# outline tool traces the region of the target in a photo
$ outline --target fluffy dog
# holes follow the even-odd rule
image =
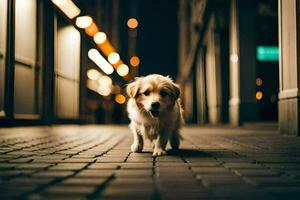
[[[160,156],[166,154],[166,145],[169,140],[172,148],[176,151],[179,147],[180,141],[180,128],[183,122],[182,109],[180,102],[180,87],[172,81],[171,78],[156,74],[152,74],[145,77],[137,77],[134,82],[127,85],[127,93],[130,98],[128,99],[127,110],[131,121],[129,126],[133,134],[134,140],[130,150],[133,152],[141,152],[143,148],[143,137],[147,138],[151,141],[153,149],[153,156]]]

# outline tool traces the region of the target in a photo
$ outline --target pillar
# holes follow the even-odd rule
[[[299,68],[300,57],[299,50],[299,31],[297,31],[299,28],[299,0],[278,0],[279,7],[278,5],[279,13],[278,11],[279,21],[279,49],[280,53],[279,68],[279,77],[280,81],[279,90],[278,116],[279,124],[279,132],[283,134],[294,135],[299,135],[299,111],[300,113],[299,96],[300,75]]]
[[[230,10],[229,35],[230,42],[229,47],[230,55],[229,78],[229,121],[231,125],[237,126],[246,121],[258,121],[258,109],[255,97],[256,88],[255,84],[256,74],[255,40],[256,21],[256,6],[254,1],[243,1],[231,0]]]

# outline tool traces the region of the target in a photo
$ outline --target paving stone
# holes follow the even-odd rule
[[[263,169],[268,167],[259,164],[247,163],[226,163],[225,162],[224,167],[231,169]]]
[[[117,169],[119,166],[119,164],[112,163],[114,164],[108,163],[94,163],[90,165],[89,164],[88,169],[92,169],[99,170],[97,169],[102,170],[100,169],[105,170],[103,169],[112,170]]]
[[[34,185],[38,184],[40,185],[49,183],[55,179],[51,178],[47,178],[49,177],[44,178],[36,177],[38,178],[34,177],[17,177],[19,178],[15,178],[8,181],[7,183],[19,185],[30,185],[34,184]]]
[[[126,188],[112,187],[108,187],[102,192],[101,197],[107,198],[112,197],[116,197],[120,199],[126,198],[130,199],[131,198],[150,199],[153,196],[154,192],[154,188],[142,188],[142,189],[131,187],[133,188]]]
[[[60,185],[56,186],[53,186],[49,188],[47,188],[44,192],[48,194],[63,195],[82,195],[86,196],[95,192],[96,188],[95,186],[88,186],[84,185],[78,186],[71,185],[73,186],[65,185]]]
[[[221,167],[192,167],[192,171],[195,173],[202,174],[230,174],[233,173],[228,170],[228,169]]]
[[[14,168],[16,165],[17,167],[17,164],[7,163],[0,163],[0,169],[2,170]]]
[[[66,159],[59,162],[66,163],[88,163],[93,162],[97,159],[93,158],[70,158]]]
[[[45,172],[40,172],[33,175],[35,177],[51,177],[49,178],[54,177],[66,177],[74,174],[74,172],[72,171],[43,171]]]
[[[82,171],[77,174],[76,173],[76,177],[81,178],[106,178],[112,176],[114,173],[114,171],[108,170],[84,170]]]
[[[144,153],[130,153],[132,138],[127,127],[79,126],[54,126],[50,129],[37,128],[33,133],[31,128],[24,132],[23,128],[19,128],[18,134],[4,134],[6,139],[2,140],[3,136],[0,131],[0,199],[13,199],[28,194],[25,199],[88,199],[128,199],[161,199],[182,199],[221,200],[225,199],[236,200],[298,199],[300,184],[300,163],[298,158],[300,154],[300,139],[287,137],[273,133],[266,134],[257,130],[253,131],[227,128],[184,128],[183,132],[186,139],[182,141],[180,150],[176,152],[169,151],[166,156],[153,158],[151,145],[145,140]],[[29,193],[35,190],[38,193]],[[16,130],[12,127],[10,131]]]
[[[243,179],[248,183],[253,185],[261,187],[268,186],[278,187],[283,186],[300,186],[300,181],[298,180],[294,180],[286,178],[274,177],[244,177]]]
[[[153,167],[153,163],[152,163],[146,162],[148,163],[124,163],[120,164],[121,169],[152,169]]]
[[[77,163],[68,164],[62,163],[60,163],[56,165],[49,168],[49,170],[79,170],[85,167],[86,166],[88,165],[85,163],[79,163],[81,164]]]
[[[15,168],[20,169],[42,169],[46,168],[53,165],[48,164],[34,163],[29,163],[27,164],[20,164],[16,166],[15,167]]]
[[[146,170],[148,169],[144,170],[145,169],[139,170],[135,170],[131,169],[133,170],[119,170],[115,172],[115,176],[118,177],[146,177],[152,176],[153,173],[152,170]]]
[[[266,169],[235,169],[237,170],[233,170],[237,175],[241,176],[245,176],[260,177],[266,177],[279,176],[280,174],[280,172],[278,171],[274,171]]]

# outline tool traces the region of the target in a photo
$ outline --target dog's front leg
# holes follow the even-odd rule
[[[161,156],[166,154],[166,149],[165,151],[166,145],[168,140],[166,136],[162,135],[159,135],[154,142],[154,148],[152,156]]]
[[[133,138],[134,140],[132,145],[131,146],[131,151],[134,152],[142,152],[144,143],[143,142],[143,138],[142,136],[136,128],[137,127],[132,127],[131,129],[133,134]]]

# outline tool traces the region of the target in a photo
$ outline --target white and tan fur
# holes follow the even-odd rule
[[[152,74],[145,77],[136,78],[134,82],[127,85],[127,93],[130,98],[128,99],[127,110],[131,121],[129,126],[133,134],[134,140],[131,148],[132,152],[142,152],[143,148],[143,137],[147,138],[151,141],[153,148],[153,156],[160,156],[166,154],[166,145],[169,140],[172,148],[176,151],[179,147],[180,141],[180,129],[183,122],[182,109],[180,102],[180,87],[176,84],[168,77],[156,74]]]

